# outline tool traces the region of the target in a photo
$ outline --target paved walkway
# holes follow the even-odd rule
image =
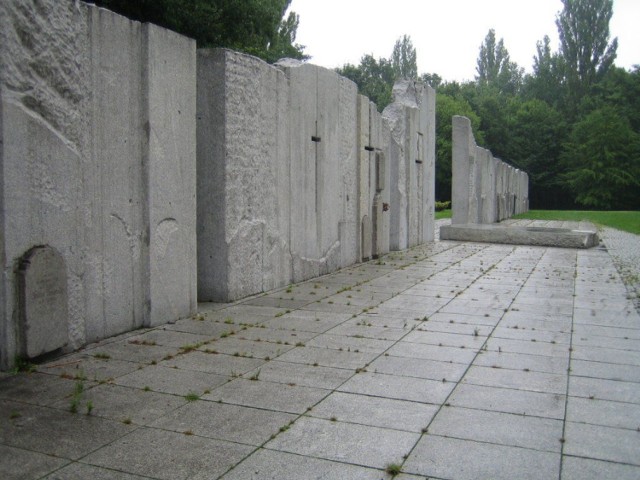
[[[200,315],[163,327],[124,335],[37,367],[37,372],[4,377],[0,382],[0,479],[383,479],[392,477],[384,470],[397,467],[403,472],[396,479],[640,479],[640,321],[610,255],[600,248],[587,251],[448,242],[436,242],[233,305],[202,304]]]

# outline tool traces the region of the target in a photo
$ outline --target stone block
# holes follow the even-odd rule
[[[194,143],[195,42],[161,28],[134,22],[112,12],[82,3],[66,3],[44,0],[35,4],[10,0],[0,5],[1,33],[0,115],[2,174],[0,190],[3,232],[2,245],[5,260],[0,294],[2,318],[0,336],[1,366],[11,364],[19,346],[12,321],[21,315],[12,295],[6,294],[15,288],[14,266],[32,247],[46,245],[59,253],[66,267],[68,348],[72,348],[137,327],[176,319],[194,312],[196,299],[193,263],[195,256],[195,198]]]
[[[391,133],[389,147],[390,191],[390,249],[399,250],[418,244],[430,237],[430,227],[434,211],[427,207],[433,203],[430,193],[435,171],[433,166],[435,157],[435,145],[434,141],[435,133],[433,129],[434,95],[429,86],[402,79],[393,88],[394,102],[385,108],[383,117]]]
[[[254,57],[226,50],[199,50],[198,55],[198,122],[197,126],[198,212],[198,293],[202,300],[227,301],[281,286],[290,281],[289,234],[289,163],[286,107],[288,100],[285,80],[281,71]]]
[[[146,78],[148,118],[148,144],[149,154],[147,183],[149,218],[149,255],[150,309],[148,325],[154,326],[192,315],[197,310],[196,245],[196,103],[196,56],[195,41],[153,25],[145,24],[144,28],[147,38],[147,65]]]
[[[468,224],[466,225],[449,225],[440,227],[440,239],[445,240],[450,240],[474,242],[482,242],[523,245],[559,247],[570,248],[591,248],[598,245],[599,241],[596,231],[586,231],[555,228],[520,227],[505,227],[494,225],[478,225]]]
[[[452,224],[464,224],[469,223],[469,199],[471,194],[469,177],[471,172],[472,158],[472,153],[471,145],[475,143],[472,136],[471,125],[470,121],[466,117],[454,116],[452,120],[452,126],[453,130],[452,137],[453,146],[452,155]]]

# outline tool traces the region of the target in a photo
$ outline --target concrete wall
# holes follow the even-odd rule
[[[485,224],[498,222],[517,214],[528,212],[528,175],[521,171],[494,157],[491,152],[476,145],[469,119],[461,116],[454,116],[452,120],[452,224]]]
[[[433,240],[435,129],[435,96],[431,88],[405,81],[396,91],[397,102],[382,116],[367,98],[357,94],[356,84],[327,69],[286,59],[273,67],[255,58],[227,50],[198,50],[197,152],[198,178],[198,293],[200,301],[228,301],[325,274],[345,266],[401,248]],[[390,244],[394,229],[402,229],[403,241]],[[392,197],[394,191],[401,192],[396,203]]]
[[[435,95],[430,87],[403,81],[394,89],[395,101],[382,116],[367,98],[359,95],[355,84],[330,70],[290,60],[271,66],[250,56],[224,50],[196,50],[194,41],[155,26],[134,22],[92,5],[52,0],[8,0],[0,3],[0,292],[0,369],[11,365],[17,355],[34,356],[81,345],[142,326],[157,325],[195,313],[197,294],[204,300],[232,300],[327,273],[356,262],[433,239],[435,131]],[[47,320],[47,305],[55,305],[55,319]]]
[[[389,252],[390,220],[389,204],[390,200],[390,166],[389,149],[390,131],[387,123],[377,109],[376,105],[364,96],[358,94],[357,113],[358,117],[357,134],[357,190],[358,200],[357,225],[358,231],[355,244],[358,248],[357,260],[367,260]]]
[[[47,246],[60,254],[66,267],[68,306],[67,334],[59,346],[68,349],[140,326],[155,325],[192,314],[196,308],[195,239],[195,42],[161,28],[130,21],[111,12],[78,2],[12,0],[0,3],[0,214],[2,273],[0,280],[0,365],[7,367],[39,333],[30,329],[18,305],[17,267],[34,246]]]
[[[393,91],[394,102],[385,108],[383,116],[391,131],[390,141],[391,209],[390,244],[391,250],[401,250],[434,239],[435,171],[435,91],[429,86],[403,79],[395,84]]]

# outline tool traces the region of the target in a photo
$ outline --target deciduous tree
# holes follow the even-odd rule
[[[613,64],[616,57],[618,42],[616,37],[609,43],[610,36],[609,25],[613,12],[612,8],[613,0],[562,0],[564,9],[558,14],[556,21],[560,42],[560,51],[565,67],[566,82],[568,87],[570,104],[574,113],[582,96],[588,93],[592,85],[603,77]]]
[[[304,59],[303,47],[295,43],[296,32],[298,25],[298,16],[292,12],[284,18],[292,0],[105,0],[93,0],[96,4],[107,8],[135,20],[154,23],[195,39],[200,47],[225,47],[249,53],[270,61],[278,60],[282,56]]]
[[[496,43],[495,29],[490,29],[484,41],[480,47],[476,70],[477,72],[476,80],[479,86],[490,86],[497,89],[501,93],[507,93],[516,94],[521,86],[523,71],[515,62],[511,62],[508,51],[504,45],[503,38]]]
[[[631,128],[629,121],[611,106],[605,106],[594,110],[574,125],[568,142],[565,143],[561,157],[567,169],[564,179],[574,194],[577,202],[585,207],[608,210],[613,209],[640,209],[640,196],[638,192],[640,188],[640,135]]]

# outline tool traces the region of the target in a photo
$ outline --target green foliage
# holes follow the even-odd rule
[[[25,373],[33,373],[37,371],[36,365],[30,362],[26,359],[20,356],[16,356],[14,359],[14,366],[11,372],[12,374]]]
[[[154,23],[195,39],[200,47],[225,47],[245,52],[273,62],[284,56],[301,59],[306,58],[303,53],[303,47],[295,43],[296,34],[299,18],[293,11],[283,18],[292,0],[99,0],[95,0],[96,4],[107,8],[137,21]]]
[[[436,212],[440,212],[451,208],[451,201],[446,201],[442,202],[436,201],[435,204],[435,210]]]
[[[504,45],[503,38],[496,43],[495,30],[490,29],[480,49],[476,70],[478,74],[476,78],[479,86],[490,86],[497,89],[501,93],[509,93],[513,94],[518,91],[522,82],[523,70],[515,62],[511,62],[508,51]]]
[[[538,41],[536,45],[536,54],[533,59],[533,74],[525,76],[523,83],[522,93],[524,97],[529,99],[533,98],[541,100],[556,108],[561,106],[566,96],[566,87],[564,83],[564,75],[565,65],[559,53],[551,53],[550,39],[546,34],[542,41]]]
[[[610,105],[594,110],[574,125],[569,139],[565,144],[561,158],[568,170],[564,175],[567,184],[573,192],[578,203],[584,206],[600,209],[640,209],[640,205],[638,192],[640,188],[640,135],[633,131],[628,120]]]
[[[609,23],[612,16],[613,0],[562,0],[563,8],[556,20],[560,42],[560,53],[566,65],[567,80],[571,93],[577,98],[586,93],[591,85],[604,76],[615,60],[618,45],[617,37],[609,44]]]
[[[403,78],[410,79],[418,79],[417,55],[416,51],[409,36],[405,35],[402,38],[397,40],[394,47],[391,59],[391,63],[395,79]]]
[[[385,470],[386,473],[394,477],[400,474],[401,472],[401,464],[391,463],[386,465]]]
[[[452,116],[457,115],[464,116],[470,119],[473,129],[477,136],[477,141],[482,144],[483,138],[480,128],[480,119],[471,106],[462,96],[457,84],[449,87],[445,86],[436,93],[436,199],[442,201],[451,200],[451,173],[452,151]],[[444,93],[448,91],[452,93]]]
[[[435,215],[435,220],[450,218],[452,217],[452,211],[450,210],[445,210],[437,212],[436,210]]]
[[[542,208],[556,208],[566,205],[571,205],[572,199],[567,190],[562,188],[561,175],[564,171],[562,165],[558,160],[566,134],[567,127],[562,114],[543,100],[532,99],[523,101],[514,100],[511,104],[512,108],[509,118],[509,150],[507,158],[517,163],[517,167],[527,172],[529,176],[530,202]]]
[[[392,89],[395,78],[393,68],[391,63],[388,59],[381,58],[377,61],[372,55],[364,55],[361,59],[359,66],[348,64],[336,70],[339,74],[351,80],[357,84],[359,92],[367,97],[376,104],[379,111],[382,111],[392,100]]]
[[[390,59],[380,58],[376,60],[372,55],[364,55],[358,66],[347,64],[335,70],[341,75],[351,80],[357,84],[359,92],[367,97],[376,104],[379,111],[383,111],[386,106],[392,102],[392,89],[396,80],[400,78],[418,79],[417,72],[416,51],[409,36],[405,35],[397,40]]]

